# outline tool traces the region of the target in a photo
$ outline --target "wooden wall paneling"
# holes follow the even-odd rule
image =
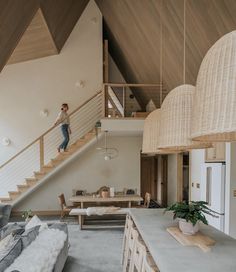
[[[226,143],[220,142],[217,143],[213,143],[213,146],[214,147],[205,149],[205,162],[225,162],[226,156],[225,152],[226,148]]]
[[[8,60],[31,21],[38,9],[39,5],[39,1],[35,0],[0,0],[0,20],[1,24],[0,31],[0,72]]]
[[[11,64],[39,58],[57,54],[58,52],[53,39],[49,30],[46,22],[42,14],[41,9],[38,9],[34,17],[24,33],[12,54],[9,59],[7,64]]]
[[[58,50],[60,51],[65,43],[71,32],[84,10],[89,1],[90,0],[42,0],[40,5],[45,18],[47,22],[49,28]]]

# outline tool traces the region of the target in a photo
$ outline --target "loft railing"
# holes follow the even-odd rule
[[[61,132],[57,124],[56,126],[53,126],[11,158],[0,166],[0,197],[8,195],[8,191],[15,191],[18,184],[22,184],[26,178],[31,177],[35,171],[39,171],[53,159],[57,156],[57,148],[62,140]],[[74,143],[85,135],[95,127],[96,122],[100,120],[104,115],[104,96],[101,90],[69,114],[70,118],[70,125],[72,132],[70,141],[70,145]]]
[[[129,96],[133,92],[137,92],[140,90],[145,90],[150,91],[156,94],[158,98],[159,104],[160,107],[165,96],[165,92],[162,87],[163,87],[162,84],[142,84],[120,83],[104,83],[105,105],[105,116],[108,117],[119,117],[121,116],[126,117],[130,117],[131,115],[130,109],[128,107],[129,102],[128,99],[130,99]],[[112,96],[110,95],[111,89],[115,96],[115,100],[117,100],[118,98],[119,103],[113,100],[112,102]],[[120,107],[122,107],[122,111],[121,112]]]

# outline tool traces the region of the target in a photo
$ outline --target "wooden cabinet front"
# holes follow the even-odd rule
[[[225,160],[225,143],[213,143],[213,146],[214,147],[205,149],[205,162],[224,162]]]

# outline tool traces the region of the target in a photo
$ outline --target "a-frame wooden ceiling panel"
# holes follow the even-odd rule
[[[0,72],[7,62],[9,64],[19,62],[55,54],[61,50],[72,30],[85,8],[89,0],[0,0]]]
[[[36,12],[38,8],[38,1],[30,0],[0,0],[0,59],[0,72],[4,66],[15,48],[26,29],[30,23]]]
[[[160,79],[160,26],[161,0],[96,0],[105,20],[105,29],[109,42],[109,46],[111,54],[128,83],[158,83]],[[226,33],[236,29],[236,0],[186,0],[186,83],[195,84],[200,64],[206,52],[214,43],[218,39]],[[165,88],[169,91],[183,83],[184,26],[184,0],[162,0],[163,44],[163,83]],[[158,96],[157,91],[142,90],[135,92],[137,99],[145,104],[151,97],[158,106]]]
[[[186,77],[189,83],[195,84],[200,65],[202,60],[206,53],[213,44],[221,37],[225,34],[234,30],[236,30],[236,0],[187,0],[186,3],[186,46],[186,69],[187,75]]]
[[[40,6],[53,38],[58,49],[60,51],[65,43],[71,32],[73,28],[83,12],[89,1],[90,0],[41,0]]]
[[[30,60],[48,56],[57,54],[58,52],[53,39],[49,30],[46,22],[42,14],[41,9],[39,9],[25,32],[22,37],[17,46],[13,52],[7,64],[11,64]]]

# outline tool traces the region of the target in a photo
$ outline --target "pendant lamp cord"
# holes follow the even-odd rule
[[[162,22],[162,8],[163,0],[161,0],[160,15],[160,107],[161,107],[163,99],[163,90],[162,86],[163,82],[162,84],[163,73],[162,69],[163,63],[163,38],[162,27],[163,29]]]
[[[186,0],[184,0],[184,33],[183,37],[184,35],[183,43],[184,41],[183,48],[183,52],[184,50],[183,55],[183,84],[187,83],[186,82]]]

